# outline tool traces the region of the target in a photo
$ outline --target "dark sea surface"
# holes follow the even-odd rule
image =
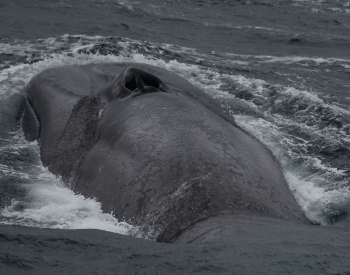
[[[343,274],[350,274],[350,1],[340,0],[278,0],[274,1],[222,0],[149,0],[145,1],[111,0],[0,0],[0,274]],[[151,64],[175,72],[200,88],[222,104],[235,118],[239,125],[251,133],[267,146],[279,160],[290,188],[300,206],[314,225],[308,226],[262,220],[244,222],[237,226],[237,234],[224,242],[176,245],[159,243],[138,237],[138,228],[102,212],[100,202],[75,194],[41,164],[38,144],[25,141],[21,126],[25,86],[32,77],[45,69],[65,65],[89,64],[102,62],[138,62]]]

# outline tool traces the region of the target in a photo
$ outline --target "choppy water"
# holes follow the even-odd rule
[[[349,211],[350,197],[350,2],[346,1],[175,1],[155,0],[143,2],[133,1],[52,1],[0,2],[3,12],[13,11],[12,19],[21,18],[21,11],[37,15],[36,20],[23,16],[16,31],[9,15],[0,36],[0,224],[63,229],[99,229],[133,236],[138,229],[101,211],[100,203],[73,193],[43,167],[40,161],[38,144],[25,141],[20,124],[24,87],[32,77],[45,69],[65,65],[88,64],[104,62],[138,62],[152,64],[179,74],[220,102],[236,119],[237,123],[255,136],[268,147],[279,160],[290,188],[305,213],[313,223],[324,225],[332,224]],[[77,13],[80,22],[68,17],[70,13]],[[123,22],[114,22],[113,16],[119,16]],[[51,32],[45,24],[51,24]],[[66,24],[71,27],[68,33]],[[42,25],[38,31],[40,19]]]

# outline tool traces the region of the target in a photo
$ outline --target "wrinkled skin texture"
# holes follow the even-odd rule
[[[61,175],[74,191],[88,197],[93,197],[102,203],[103,210],[122,220],[141,226],[146,233],[153,232],[152,237],[159,241],[174,242],[206,241],[219,238],[223,235],[228,236],[239,217],[262,217],[287,220],[299,223],[309,224],[308,220],[300,209],[287,185],[278,163],[269,150],[256,139],[236,125],[233,118],[224,112],[218,103],[188,82],[175,74],[150,65],[129,63],[113,63],[71,67],[64,67],[46,70],[32,79],[27,87],[27,103],[23,121],[23,129],[28,140],[40,140],[42,162],[56,175]],[[230,226],[226,226],[228,219]]]

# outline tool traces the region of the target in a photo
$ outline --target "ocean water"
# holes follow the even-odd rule
[[[219,1],[153,0],[141,1],[91,0],[67,1],[0,1],[0,210],[1,240],[0,269],[9,274],[53,272],[92,274],[184,274],[191,273],[252,274],[299,273],[318,274],[349,274],[350,234],[348,225],[350,206],[350,1],[323,0],[309,1],[294,0],[284,1]],[[203,246],[185,245],[176,246],[157,244],[138,234],[138,228],[102,211],[99,202],[75,194],[41,164],[38,144],[25,141],[21,126],[25,86],[33,76],[46,69],[64,65],[90,64],[106,62],[132,62],[147,63],[175,72],[217,100],[236,120],[238,124],[256,137],[269,148],[279,161],[292,193],[306,215],[315,225],[314,231],[284,226],[277,233],[275,227],[267,227],[243,236],[234,238],[232,244],[211,244]],[[93,269],[81,257],[72,263],[68,259],[82,252],[86,257],[103,259],[104,267],[99,267],[98,261],[89,262]],[[111,260],[108,251],[114,251],[117,260]],[[27,248],[26,252],[17,250],[19,244]],[[89,243],[100,252],[87,249]],[[53,256],[65,252],[67,258]],[[52,246],[51,239],[56,239],[57,246]],[[66,248],[70,244],[77,242],[71,249]],[[199,257],[190,258],[194,252]],[[263,242],[258,235],[266,237]]]

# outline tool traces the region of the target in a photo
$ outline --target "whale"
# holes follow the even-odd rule
[[[100,202],[103,211],[140,228],[139,234],[154,240],[167,243],[204,242],[228,238],[246,226],[252,226],[260,221],[272,222],[281,221],[309,225],[311,224],[299,206],[285,179],[279,162],[269,149],[256,138],[237,125],[233,116],[217,101],[182,77],[165,69],[148,64],[119,62],[109,63],[65,66],[47,69],[32,78],[25,88],[26,103],[22,121],[23,132],[28,141],[38,141],[42,163],[54,174],[61,177],[63,182],[76,193]]]

